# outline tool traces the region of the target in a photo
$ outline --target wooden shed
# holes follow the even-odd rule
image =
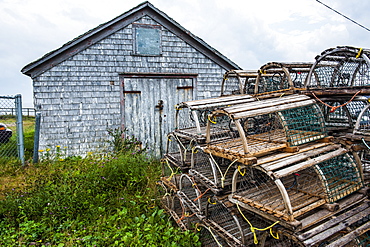
[[[139,139],[145,147],[152,148],[156,155],[160,155],[165,146],[166,141],[163,137],[174,128],[175,104],[182,102],[219,96],[221,82],[224,72],[241,68],[148,2],[145,2],[123,14],[85,33],[24,67],[21,72],[33,79],[34,103],[37,111],[41,112],[40,149],[58,145],[67,147],[68,155],[84,155],[88,152],[97,151],[107,144],[107,128],[118,128],[127,129],[129,134]]]

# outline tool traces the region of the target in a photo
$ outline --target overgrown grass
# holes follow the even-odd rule
[[[0,246],[27,246],[31,245],[46,246],[199,246],[198,236],[193,233],[181,231],[178,227],[174,227],[168,217],[158,205],[156,188],[156,181],[160,175],[160,166],[158,161],[150,159],[143,153],[135,152],[131,147],[126,150],[118,150],[114,153],[107,153],[103,155],[91,155],[85,158],[71,157],[64,159],[50,159],[40,163],[21,168],[13,163],[5,164],[0,177],[2,186],[0,201]]]

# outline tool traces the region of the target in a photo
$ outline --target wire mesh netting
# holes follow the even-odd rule
[[[320,104],[320,107],[324,115],[325,124],[328,128],[332,127],[332,129],[340,127],[342,128],[353,129],[355,125],[357,119],[360,113],[367,105],[367,101],[362,100],[354,101],[349,102],[344,100],[339,101],[330,99],[331,100],[324,100],[323,102],[332,107],[329,107],[323,104]],[[333,107],[335,110],[333,111]]]
[[[324,118],[319,107],[315,104],[306,106],[278,112],[283,124],[286,134],[287,139],[290,145],[294,146],[321,139],[327,136],[326,130],[324,122]]]
[[[250,117],[241,118],[234,121],[225,114],[214,115],[210,121],[210,126],[208,136],[209,136],[207,149],[208,148],[217,152],[228,153],[236,157],[245,155],[254,156],[263,154],[290,146],[295,146],[321,139],[327,136],[324,119],[319,107],[315,104],[305,106],[272,113],[257,115]],[[235,125],[240,124],[242,130]],[[241,138],[245,135],[245,139]]]
[[[268,77],[265,73],[260,79],[258,82],[258,89],[257,94],[271,92],[278,91],[291,88],[287,77],[284,73],[280,71],[276,71],[269,74]],[[266,73],[266,71],[263,72]]]
[[[225,72],[224,77],[221,86],[221,96],[233,95],[240,94],[253,94],[254,90],[254,87],[257,75],[257,71],[232,70]]]
[[[18,127],[22,125],[22,116],[18,114],[22,109],[21,103],[17,104],[20,100],[20,95],[14,96],[0,96],[0,159],[22,159],[20,151],[23,147],[19,146],[20,142]],[[22,142],[23,144],[23,138]]]
[[[329,202],[334,202],[358,190],[363,186],[363,182],[359,171],[357,166],[354,160],[347,154],[345,154],[338,156],[334,157],[329,160],[319,163],[317,167],[318,168],[321,179],[325,186],[327,197]]]
[[[285,91],[290,90],[294,88],[302,88],[306,79],[308,75],[309,70],[312,65],[311,63],[280,63],[272,62],[266,64],[260,67],[259,74],[257,78],[257,84],[254,93],[256,94],[260,94]]]
[[[290,220],[288,216],[291,214],[296,217],[302,214],[308,206],[313,207],[317,207],[325,203],[325,200],[321,199],[325,196],[325,191],[317,174],[313,168],[308,168],[299,172],[290,175],[281,179],[283,185],[289,197],[289,203],[285,200],[276,182],[265,173],[257,169],[247,167],[235,174],[235,180],[236,186],[234,198],[239,198],[253,207],[259,208],[271,214],[288,221]]]
[[[174,191],[173,191],[162,182],[164,181],[158,181],[157,184],[157,190],[159,194],[160,201],[163,207],[168,211],[172,209],[172,202],[174,194]]]
[[[348,47],[337,47],[337,48],[325,50],[321,55],[316,58],[316,62],[311,70],[308,82],[307,87],[312,88],[329,88],[352,87],[360,87],[369,85],[370,74],[369,65],[367,62],[369,54],[361,49]]]
[[[244,234],[238,219],[225,205],[225,204],[220,201],[214,197],[208,199],[208,201],[205,214],[206,218],[204,221],[207,225],[212,227],[217,230],[218,233],[229,242],[239,246],[245,243],[244,238]]]
[[[195,128],[196,126],[196,120],[200,121],[199,122],[200,127],[204,127],[206,126],[207,116],[211,113],[212,109],[199,109],[193,112],[188,108],[182,107],[177,109],[178,129],[182,129]],[[196,119],[193,114],[197,115]]]
[[[218,235],[217,231],[216,231],[212,228],[203,224],[199,224],[198,226],[197,224],[197,230],[199,231],[200,235],[200,240],[202,244],[203,247],[213,247],[218,246],[216,247],[226,246],[230,246],[228,243],[228,242]]]
[[[196,226],[196,224],[200,222],[199,221],[198,217],[193,213],[182,199],[182,198],[177,195],[173,197],[171,210],[172,210],[171,214],[173,217],[176,223],[184,230],[194,230]]]
[[[198,143],[203,144],[205,141],[206,126],[208,121],[208,115],[212,113],[213,110],[224,107],[229,106],[241,104],[255,101],[254,97],[247,95],[235,95],[231,96],[227,96],[211,99],[206,99],[189,102],[182,102],[176,106],[176,130],[174,131],[177,135],[190,141],[195,141]]]

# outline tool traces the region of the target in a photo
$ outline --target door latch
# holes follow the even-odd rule
[[[154,107],[160,111],[163,110],[164,105],[162,104],[164,103],[163,100],[159,100],[157,105]]]

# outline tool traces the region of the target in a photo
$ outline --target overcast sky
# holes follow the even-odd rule
[[[325,49],[342,45],[370,48],[370,32],[351,22],[314,0],[170,0],[150,0],[152,4],[175,20],[181,25],[213,47],[244,69],[257,69],[263,64],[273,61],[293,61],[297,62],[314,61],[315,56],[319,54]],[[28,76],[23,75],[20,71],[24,66],[78,36],[102,23],[106,22],[140,4],[143,0],[106,0],[102,1],[80,0],[0,0],[0,95],[9,95],[22,94],[24,107],[31,107],[33,102],[32,81]],[[370,0],[320,0],[324,3],[370,29]]]

